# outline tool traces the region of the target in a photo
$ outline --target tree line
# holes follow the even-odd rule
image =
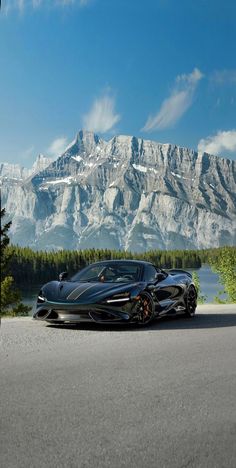
[[[9,264],[10,271],[17,285],[23,287],[35,284],[44,283],[58,278],[59,273],[63,271],[67,271],[69,276],[74,274],[79,270],[89,264],[97,261],[115,259],[137,259],[149,261],[161,268],[171,269],[172,268],[180,268],[184,269],[191,268],[201,268],[201,257],[198,251],[192,250],[173,250],[169,251],[157,250],[152,250],[145,253],[139,254],[123,251],[118,251],[106,249],[89,249],[73,251],[69,250],[53,251],[34,251],[27,247],[11,246],[7,248],[10,259]]]
[[[111,250],[107,249],[89,249],[73,251],[69,250],[53,251],[34,251],[27,247],[11,246],[7,245],[5,254],[9,258],[8,265],[9,273],[14,279],[16,286],[25,289],[32,285],[41,284],[57,279],[60,272],[65,271],[71,276],[89,264],[97,261],[115,259],[137,259],[149,261],[161,268],[168,269],[174,268],[187,269],[199,269],[204,262],[211,266],[212,270],[218,273],[223,288],[222,292],[226,292],[229,302],[236,302],[236,247],[227,247],[199,250],[171,250],[167,251],[159,250],[153,250],[143,253],[136,254],[132,252]],[[219,297],[217,302],[221,302]]]

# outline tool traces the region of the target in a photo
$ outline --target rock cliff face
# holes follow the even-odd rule
[[[5,178],[9,180],[12,179],[20,180],[24,180],[31,176],[32,175],[46,168],[52,161],[52,159],[46,157],[41,154],[39,154],[34,163],[31,169],[26,168],[19,165],[20,164],[0,163],[0,181],[1,181]]]
[[[21,166],[18,164],[4,163],[0,163],[0,175],[1,181],[3,178],[12,179],[23,180],[30,176],[30,170]]]
[[[150,249],[202,248],[236,244],[236,174],[234,161],[204,154],[200,154],[188,149],[127,136],[116,136],[106,143],[93,133],[80,131],[65,153],[43,170],[23,181],[4,177],[2,181],[2,202],[13,221],[11,233],[12,241],[21,245],[28,245],[36,249],[53,249],[102,248],[129,249],[133,251],[143,251]]]

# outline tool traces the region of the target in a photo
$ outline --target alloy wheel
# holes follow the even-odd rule
[[[153,319],[154,313],[154,308],[153,301],[150,295],[149,294],[144,292],[144,293],[140,294],[136,307],[136,313],[137,323],[140,325],[146,325]]]

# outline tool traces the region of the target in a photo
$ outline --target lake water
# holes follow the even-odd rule
[[[224,289],[222,285],[219,281],[219,275],[213,272],[212,271],[209,265],[204,265],[199,269],[188,269],[189,273],[190,272],[196,271],[199,277],[200,282],[201,294],[206,297],[206,303],[210,303],[214,302],[214,300],[215,296],[219,295],[219,291],[221,291]],[[226,295],[222,295],[219,297],[223,298],[226,298]]]
[[[219,279],[217,274],[212,272],[211,268],[207,265],[203,265],[200,269],[188,269],[189,272],[196,271],[199,277],[201,289],[201,294],[206,296],[206,303],[210,303],[214,301],[214,296],[218,295],[219,291],[223,289],[222,285],[219,283]],[[26,305],[32,306],[32,311],[28,314],[31,315],[35,308],[36,301],[37,295],[42,285],[35,285],[28,290],[22,291],[22,295],[23,301]]]

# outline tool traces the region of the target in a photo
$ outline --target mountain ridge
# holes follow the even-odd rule
[[[154,248],[200,248],[236,244],[236,186],[235,161],[210,155],[174,145],[159,143],[130,136],[121,135],[115,136],[106,142],[93,133],[81,130],[62,155],[40,171],[21,182],[14,181],[14,191],[17,195],[14,202],[13,191],[8,185],[6,180],[2,182],[2,188],[4,203],[9,214],[14,213],[11,236],[13,242],[24,245],[26,230],[28,245],[34,248],[56,249],[67,248],[105,247],[138,251],[143,251]]]
[[[6,178],[24,180],[43,169],[44,169],[54,160],[52,159],[47,157],[42,154],[39,154],[33,164],[31,168],[27,168],[19,164],[9,163],[6,162],[0,163],[0,180],[2,180],[5,176]]]

